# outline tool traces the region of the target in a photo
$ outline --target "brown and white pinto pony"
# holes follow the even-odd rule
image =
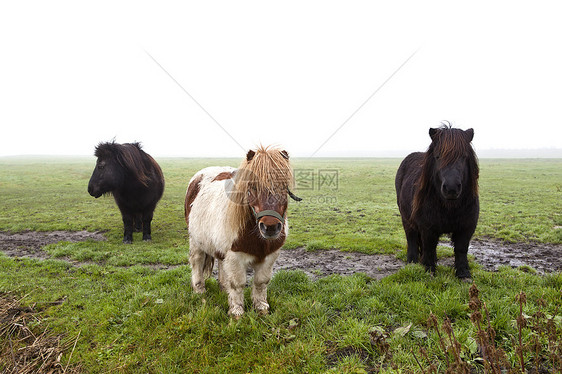
[[[227,167],[209,167],[201,170],[192,177],[187,188],[185,203],[185,217],[188,228],[190,244],[190,252],[189,259],[192,270],[192,287],[196,293],[205,293],[205,281],[211,274],[215,258],[218,262],[218,278],[221,288],[228,293],[229,314],[238,319],[244,312],[244,301],[243,292],[246,282],[246,269],[251,265],[254,270],[252,293],[253,306],[260,314],[267,314],[269,309],[267,298],[267,287],[272,275],[273,265],[279,255],[279,250],[284,243],[288,233],[288,222],[286,217],[288,205],[288,195],[294,198],[289,189],[294,185],[294,179],[287,152],[278,148],[260,146],[256,151],[250,150],[238,169]]]

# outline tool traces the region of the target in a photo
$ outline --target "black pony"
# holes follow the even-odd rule
[[[139,143],[132,143],[118,144],[114,142],[99,143],[95,150],[95,155],[98,159],[88,185],[88,193],[96,198],[107,193],[112,194],[121,212],[124,225],[124,237],[123,242],[129,244],[133,242],[133,229],[143,232],[143,241],[151,240],[151,224],[154,210],[163,193],[164,187],[164,179],[161,169],[154,159],[142,150]]]
[[[473,129],[463,130],[444,125],[436,129],[432,128],[428,131],[432,141],[426,153],[418,152],[408,155],[402,162],[397,172],[395,182],[398,204],[408,244],[407,255],[407,262],[418,262],[418,257],[421,253],[421,261],[433,274],[437,262],[436,249],[440,235],[445,233],[450,234],[454,247],[456,276],[460,278],[471,278],[467,257],[469,242],[475,230],[479,214],[478,180],[479,170],[477,158],[471,145],[474,133]]]

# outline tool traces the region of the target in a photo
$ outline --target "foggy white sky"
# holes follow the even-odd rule
[[[447,119],[460,128],[475,128],[475,149],[562,148],[562,37],[561,7],[555,2],[449,2],[298,1],[98,2],[49,2],[1,2],[0,8],[0,156],[30,154],[92,155],[95,144],[115,138],[119,142],[141,141],[146,151],[156,156],[218,157],[225,156],[241,157],[245,150],[258,143],[283,145],[293,156],[310,156],[364,103],[351,119],[317,152],[316,156],[399,155],[414,150],[425,150],[429,143],[428,129]],[[231,135],[226,135],[205,110]],[[395,71],[413,54],[399,71]]]

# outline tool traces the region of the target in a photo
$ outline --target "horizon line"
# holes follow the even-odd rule
[[[562,148],[551,148],[546,147],[542,148],[490,148],[477,151],[478,158],[562,158]],[[361,150],[348,152],[328,152],[328,154],[312,157],[312,159],[329,158],[399,158],[404,157],[411,153],[417,151],[407,150],[364,151]],[[51,157],[56,158],[61,157],[96,157],[92,154],[67,154],[63,153],[55,154],[12,154],[0,155],[0,158],[46,158]],[[224,155],[220,156],[200,155],[187,155],[169,154],[154,152],[149,152],[153,157],[168,158],[198,158],[213,159],[236,158],[242,157],[239,155]],[[293,158],[311,158],[304,152],[290,155]]]

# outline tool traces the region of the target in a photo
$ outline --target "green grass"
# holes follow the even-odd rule
[[[276,273],[269,287],[270,314],[263,317],[253,312],[248,288],[245,294],[247,314],[237,322],[227,317],[227,300],[215,280],[208,280],[206,296],[195,295],[190,288],[190,270],[187,264],[188,242],[183,213],[183,199],[189,178],[202,167],[214,165],[238,165],[238,160],[159,159],[166,178],[166,192],[155,213],[152,244],[142,242],[136,233],[134,245],[122,245],[122,219],[111,197],[92,199],[85,190],[94,164],[93,158],[20,159],[4,158],[0,160],[0,231],[105,230],[108,242],[58,243],[45,248],[54,258],[46,261],[9,258],[0,254],[0,291],[23,297],[22,304],[44,306],[36,327],[40,333],[46,328],[73,341],[80,334],[71,362],[80,363],[85,372],[168,373],[203,372],[359,372],[373,370],[393,371],[388,358],[369,338],[373,330],[387,332],[394,365],[404,373],[419,369],[411,352],[424,345],[436,362],[442,362],[437,337],[426,326],[430,311],[441,320],[446,316],[452,319],[456,336],[468,350],[473,343],[474,329],[468,317],[468,284],[458,281],[449,267],[439,266],[434,278],[417,265],[410,265],[378,282],[360,274],[348,277],[332,276],[313,281],[298,271]],[[323,170],[338,171],[338,188],[324,185],[295,191],[304,201],[290,203],[289,218],[291,226],[286,248],[304,246],[312,251],[330,248],[369,253],[389,253],[404,257],[405,241],[395,200],[394,175],[400,159],[317,159],[293,161],[297,170],[312,170],[316,178]],[[562,160],[482,160],[480,182],[481,216],[475,237],[562,244]],[[562,274],[539,276],[503,267],[496,273],[485,272],[473,263],[473,278],[487,304],[499,344],[507,350],[512,361],[516,359],[511,339],[517,336],[515,321],[518,311],[516,295],[524,289],[528,300],[524,313],[530,315],[537,310],[539,297],[547,301],[546,313],[552,315],[562,307]],[[78,267],[57,259],[62,257],[92,263]],[[148,264],[178,265],[167,270],[157,270]],[[532,339],[528,332],[523,339]],[[66,364],[68,353],[62,359]]]

